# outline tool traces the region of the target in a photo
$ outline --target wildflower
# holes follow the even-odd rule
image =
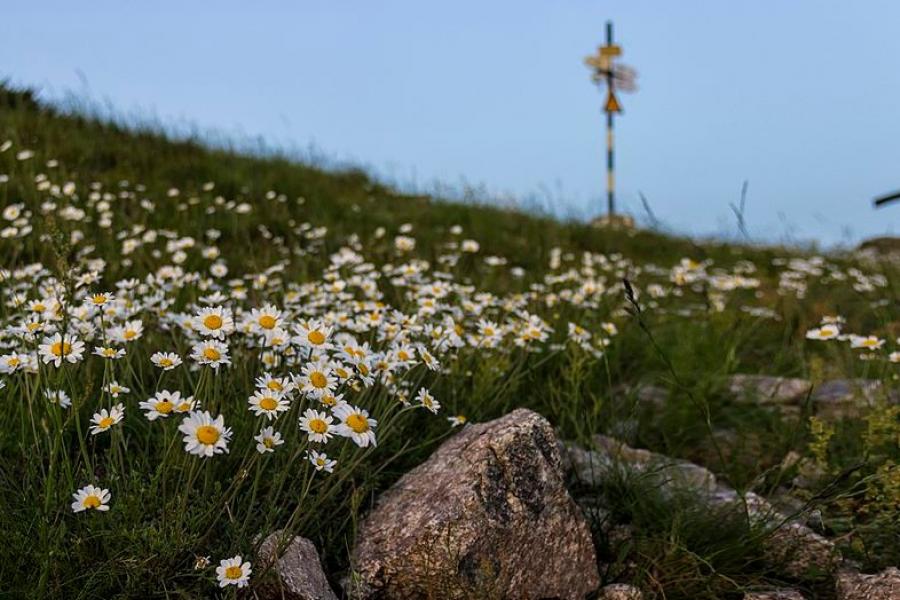
[[[889,354],[889,361],[893,363],[900,363],[900,351],[894,351]]]
[[[251,326],[256,330],[257,328],[265,331],[269,331],[274,329],[278,326],[281,315],[281,311],[271,304],[267,304],[261,309],[252,309],[250,316]]]
[[[276,447],[284,443],[279,432],[275,432],[272,426],[261,429],[259,434],[253,438],[257,441],[256,450],[261,454],[273,452]]]
[[[331,373],[330,366],[323,361],[314,363],[310,363],[304,366],[302,371],[302,375],[298,380],[301,385],[301,391],[317,398],[333,392],[336,382]]]
[[[831,324],[827,324],[820,327],[809,330],[806,334],[806,338],[812,340],[830,340],[836,338],[840,335],[840,329],[835,325]]]
[[[45,397],[52,403],[58,404],[61,408],[68,408],[72,403],[70,398],[66,392],[62,390],[45,390],[44,393]]]
[[[105,305],[114,301],[115,299],[111,292],[103,292],[101,293],[96,293],[91,295],[86,299],[86,303],[90,306],[99,307]]]
[[[164,371],[168,371],[173,369],[182,364],[182,360],[178,354],[170,352],[169,353],[163,352],[156,352],[151,356],[151,360],[155,366],[159,367]]]
[[[240,588],[247,587],[252,570],[250,562],[242,562],[242,557],[238,555],[229,559],[222,559],[219,566],[215,569],[220,587],[223,588],[229,585],[235,585]]]
[[[12,353],[0,356],[0,374],[10,374],[25,366],[25,361],[22,356],[16,353]]]
[[[96,346],[94,349],[93,354],[111,360],[116,360],[124,356],[127,352],[123,349],[110,347],[111,346]]]
[[[425,387],[419,389],[415,399],[419,402],[419,404],[430,411],[435,414],[440,410],[440,404]]]
[[[331,425],[334,419],[325,413],[317,411],[313,409],[306,409],[303,416],[299,420],[299,424],[302,430],[308,434],[309,441],[319,443],[325,443],[333,436]]]
[[[267,390],[257,390],[253,395],[248,398],[250,409],[256,416],[264,415],[270,420],[276,418],[279,413],[289,410],[291,402],[280,393]]]
[[[120,394],[126,394],[130,392],[130,388],[120,385],[117,381],[112,381],[102,389],[108,393],[114,398],[118,398]]]
[[[255,381],[256,388],[265,389],[275,392],[286,394],[290,393],[294,388],[293,382],[287,377],[277,378],[267,373],[260,377],[257,377]]]
[[[203,309],[199,311],[196,320],[199,332],[204,336],[222,339],[234,330],[234,323],[230,311],[221,306],[217,306]]]
[[[220,365],[227,364],[231,364],[228,348],[224,343],[214,340],[209,340],[193,345],[191,357],[198,363],[202,365],[207,365],[217,370]]]
[[[850,338],[852,348],[856,349],[861,348],[869,350],[873,350],[880,349],[886,341],[875,336],[865,336],[851,335]]]
[[[111,497],[109,490],[96,487],[93,485],[89,485],[73,493],[74,502],[70,506],[75,513],[91,509],[105,512],[109,510],[108,504]]]
[[[329,346],[328,339],[331,334],[331,328],[325,327],[320,321],[309,321],[311,322],[301,323],[295,328],[298,335],[295,340],[300,345],[311,349],[326,350]]]
[[[377,425],[377,421],[369,417],[369,413],[365,410],[348,404],[344,404],[336,407],[333,411],[333,415],[340,420],[340,424],[335,428],[337,434],[342,436],[351,438],[359,447],[366,447],[370,444],[376,446],[376,440],[374,429]]]
[[[123,326],[115,327],[111,328],[108,333],[113,340],[123,343],[127,343],[135,341],[141,337],[143,333],[143,323],[139,320],[131,320],[126,322]]]
[[[179,426],[179,430],[186,435],[182,438],[185,444],[185,450],[190,453],[209,458],[215,454],[228,453],[227,445],[232,433],[231,429],[224,426],[224,419],[221,414],[214,420],[208,411],[196,411],[191,413]]]
[[[463,415],[458,415],[446,418],[453,428],[459,426],[466,424],[467,418]]]
[[[324,471],[331,474],[338,461],[329,459],[325,453],[320,453],[316,451],[311,451],[308,458],[317,471]]]
[[[41,356],[42,360],[45,364],[53,363],[55,367],[60,367],[63,361],[65,361],[73,364],[81,360],[84,349],[84,343],[78,340],[74,336],[70,336],[66,340],[59,332],[50,337],[45,338],[39,348],[39,352]]]
[[[145,416],[148,420],[153,421],[161,417],[166,417],[175,410],[176,406],[182,402],[181,395],[178,391],[172,392],[163,390],[155,393],[155,395],[146,401],[140,403],[139,407],[146,411]]]
[[[104,408],[98,413],[94,414],[91,420],[94,424],[89,431],[93,436],[108,430],[114,425],[120,423],[124,416],[124,405],[120,403],[108,410]]]

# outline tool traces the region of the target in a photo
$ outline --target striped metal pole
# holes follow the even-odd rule
[[[607,188],[608,214],[611,218],[615,213],[615,197],[614,154],[614,112],[607,109]],[[609,47],[613,46],[613,25],[611,21],[606,22],[606,46]],[[612,96],[614,83],[613,72],[611,65],[607,70],[607,85],[608,93]]]

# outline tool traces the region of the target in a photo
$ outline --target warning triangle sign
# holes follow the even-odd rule
[[[609,90],[607,98],[605,107],[605,111],[609,113],[621,113],[622,109],[615,95],[612,90]]]

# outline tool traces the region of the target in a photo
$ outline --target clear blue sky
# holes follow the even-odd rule
[[[640,92],[622,99],[626,112],[618,122],[619,193],[624,210],[641,213],[638,192],[643,191],[660,220],[677,231],[701,234],[735,234],[734,220],[727,203],[737,201],[743,180],[750,180],[746,216],[751,235],[763,240],[814,239],[835,243],[900,230],[900,205],[874,211],[870,201],[874,195],[900,188],[900,2],[761,1],[757,2],[511,1],[175,2],[131,3],[118,1],[8,3],[0,25],[0,76],[40,87],[50,97],[85,89],[77,72],[85,75],[89,93],[120,108],[242,135],[261,135],[275,145],[302,147],[312,144],[336,158],[357,161],[403,183],[425,186],[432,180],[480,182],[496,193],[549,195],[560,214],[593,215],[604,207],[602,95],[591,84],[581,58],[601,43],[606,19],[613,18],[625,61],[639,70]]]

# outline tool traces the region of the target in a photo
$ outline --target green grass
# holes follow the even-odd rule
[[[453,433],[445,415],[487,421],[521,405],[549,418],[563,437],[588,443],[591,435],[633,425],[631,444],[700,462],[737,488],[773,492],[794,474],[776,468],[790,450],[809,456],[806,420],[786,419],[762,407],[737,405],[723,390],[724,377],[734,373],[761,373],[812,378],[868,377],[895,389],[898,367],[886,360],[900,334],[897,265],[889,262],[862,265],[852,256],[828,255],[821,275],[802,273],[809,263],[786,265],[779,260],[811,256],[795,249],[694,242],[660,233],[606,230],[508,209],[397,193],[356,170],[328,171],[275,155],[251,156],[207,145],[203,139],[173,140],[154,128],[130,127],[43,105],[29,91],[0,88],[0,143],[13,142],[0,156],[0,204],[30,213],[1,225],[33,228],[25,237],[0,239],[2,294],[0,352],[36,353],[39,342],[12,330],[28,319],[27,301],[53,296],[67,302],[59,320],[42,317],[49,332],[93,327],[83,361],[57,368],[40,362],[34,372],[1,376],[0,467],[0,596],[45,598],[210,597],[219,594],[212,567],[194,569],[198,558],[252,557],[256,536],[284,527],[315,541],[332,578],[346,573],[356,525],[379,493]],[[335,313],[392,320],[387,305],[417,320],[397,322],[413,342],[430,343],[418,326],[451,318],[469,344],[439,353],[443,369],[436,373],[419,362],[367,387],[343,383],[340,392],[379,420],[377,448],[360,449],[348,439],[334,438],[324,448],[338,463],[333,474],[315,473],[303,454],[311,445],[296,422],[317,400],[297,393],[289,411],[270,423],[246,410],[258,375],[300,373],[307,360],[296,344],[276,352],[282,364],[267,367],[253,335],[229,335],[233,363],[229,368],[192,370],[189,355],[197,336],[175,324],[173,314],[195,314],[201,297],[219,289],[236,312],[275,303],[293,325],[313,316],[348,331]],[[612,557],[608,578],[631,578],[670,598],[726,597],[763,582],[777,581],[742,515],[710,513],[696,498],[661,499],[633,479],[609,482],[616,514],[642,532],[628,553]],[[897,563],[899,488],[884,465],[899,461],[896,414],[881,419],[887,442],[874,439],[864,417],[839,422],[828,446],[822,486],[860,463],[823,498],[814,500],[850,555],[872,568]],[[185,453],[176,417],[147,421],[137,404],[163,389],[189,395],[233,429],[229,453],[204,459]],[[877,335],[888,342],[866,362],[844,342],[809,342],[804,335],[827,314],[842,314],[847,332]],[[146,330],[117,362],[89,355],[109,324],[141,319]],[[147,285],[117,293],[132,303],[104,322],[77,314],[86,294],[110,290],[127,277]],[[111,490],[110,511],[72,513],[71,494],[91,482]],[[518,346],[512,341],[523,310],[546,321],[549,339]],[[96,437],[88,433],[92,414],[119,402],[125,403],[125,421]],[[669,388],[670,400],[660,407],[644,405],[621,390],[642,382]],[[439,415],[397,402],[398,391],[413,394],[425,385],[443,405]],[[422,311],[417,301],[439,280],[451,286],[439,318]],[[263,425],[274,425],[286,442],[271,454],[257,454],[252,438]],[[497,347],[483,347],[477,323],[482,316],[507,329]],[[672,282],[682,257],[705,263],[696,283]],[[148,359],[156,351],[178,352],[186,364],[163,374]],[[718,272],[733,283],[736,273],[760,280],[756,289],[715,290]],[[641,291],[641,324],[630,312],[621,284],[625,277]],[[377,352],[393,346],[375,328],[361,328],[354,335]],[[412,264],[428,261],[402,286],[384,268]],[[46,389],[65,389],[74,405],[64,410],[42,397]],[[352,248],[372,270],[332,261],[342,248]],[[177,263],[176,240],[187,238],[178,272],[165,283],[160,268]],[[567,334],[570,321],[592,332],[591,341],[579,345]],[[132,390],[116,400],[100,388],[114,379]],[[100,266],[94,259],[104,259],[98,281],[78,286],[78,276]],[[415,237],[415,249],[401,254],[393,242],[398,234]],[[713,429],[733,431],[725,448],[711,442]],[[805,285],[803,295],[782,283],[787,272]],[[461,239],[477,240],[478,253],[460,252]],[[327,287],[336,278],[347,282],[346,297]],[[381,295],[367,297],[361,282],[375,282]],[[211,277],[213,263],[227,264],[227,276]],[[588,280],[600,286],[595,293],[579,296]],[[144,241],[124,255],[125,238]],[[485,257],[505,257],[506,264],[489,265]],[[607,321],[616,324],[618,334],[603,333]],[[24,148],[35,154],[24,161],[15,156]],[[74,195],[63,192],[65,182],[75,182]],[[874,283],[861,292],[859,279]]]

